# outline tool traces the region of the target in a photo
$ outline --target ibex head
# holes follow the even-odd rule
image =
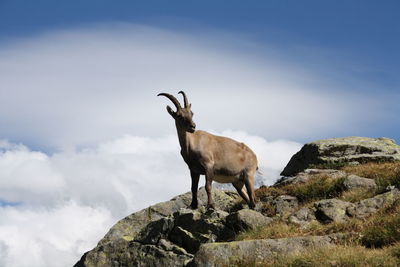
[[[164,96],[171,100],[175,106],[177,110],[175,113],[170,106],[167,106],[167,110],[170,115],[174,118],[178,127],[185,130],[186,131],[191,133],[195,132],[196,125],[193,121],[193,113],[191,110],[191,104],[189,104],[188,100],[185,93],[183,91],[179,91],[178,94],[182,94],[184,99],[184,108],[182,108],[178,100],[172,95],[165,93],[161,93],[157,95],[160,96]]]

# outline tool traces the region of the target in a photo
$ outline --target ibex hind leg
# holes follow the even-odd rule
[[[191,171],[191,175],[192,183],[191,187],[192,197],[192,201],[190,205],[191,208],[193,209],[197,209],[198,207],[198,198],[197,200],[198,185],[200,174],[199,174],[195,172]]]
[[[248,205],[250,200],[244,188],[244,183],[243,181],[240,181],[232,183],[235,188],[240,196],[245,200]]]
[[[244,175],[243,180],[246,187],[249,200],[248,204],[250,209],[254,209],[256,205],[255,204],[254,182],[254,180],[255,172],[255,170],[253,171],[249,171],[244,173]]]
[[[212,185],[213,177],[214,175],[212,170],[206,170],[206,182],[205,187],[208,199],[207,209],[214,209],[215,211],[215,206],[212,195]]]

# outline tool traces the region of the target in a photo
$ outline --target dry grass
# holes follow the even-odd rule
[[[389,266],[398,266],[400,262],[399,258],[393,256],[390,249],[366,249],[365,247],[354,245],[356,246],[339,246],[311,249],[304,252],[288,256],[284,256],[278,257],[272,261],[264,263],[264,266],[274,266],[278,267],[283,266],[297,267],[310,266],[362,266],[366,267]]]
[[[355,202],[368,198],[374,197],[377,193],[377,191],[376,190],[360,188],[358,188],[348,191],[344,191],[339,197],[341,200],[354,203]]]
[[[399,266],[400,262],[399,254],[397,254],[400,249],[400,242],[394,246],[383,249],[370,249],[357,245],[341,245],[318,248],[311,248],[301,252],[289,255],[278,255],[271,259],[258,261],[252,260],[251,261],[239,260],[234,261],[227,266],[259,267],[263,266],[286,267],[340,267],[354,267],[358,266],[369,267],[392,267]]]
[[[297,225],[283,220],[279,220],[272,223],[265,227],[261,227],[243,232],[237,235],[236,238],[237,241],[242,240],[265,239],[272,239],[292,237],[299,236],[310,236],[325,235],[334,233],[347,232],[359,232],[364,229],[363,220],[353,219],[346,222],[339,223],[335,222],[328,224],[313,223],[306,227],[300,227]]]
[[[400,241],[400,201],[396,201],[394,204],[384,209],[373,217],[362,231],[362,236],[363,236],[361,240],[362,244],[368,247],[381,247],[395,243]]]
[[[296,225],[288,223],[284,221],[278,220],[280,221],[275,221],[265,227],[261,227],[243,232],[237,235],[235,239],[238,241],[241,240],[266,239],[270,239],[283,238],[297,236],[308,235],[307,231],[303,231],[301,228]]]
[[[309,179],[308,183],[291,184],[280,187],[266,187],[256,190],[256,196],[261,200],[270,196],[275,197],[281,195],[289,195],[297,197],[300,202],[307,202],[315,200],[322,199],[337,197],[342,193],[344,189],[343,182],[344,178],[332,178],[326,175],[316,175]]]

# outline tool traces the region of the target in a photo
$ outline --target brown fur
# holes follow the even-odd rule
[[[248,204],[250,208],[255,208],[254,182],[254,178],[257,168],[257,159],[255,153],[248,147],[244,143],[240,143],[230,138],[214,135],[204,131],[199,130],[195,131],[196,126],[192,119],[193,115],[191,107],[184,92],[178,92],[183,95],[185,105],[183,109],[179,102],[174,96],[164,93],[158,94],[168,98],[173,102],[177,109],[176,113],[167,105],[167,111],[175,120],[179,141],[181,148],[181,154],[184,160],[187,164],[190,170],[192,181],[192,200],[191,207],[194,209],[198,207],[197,194],[198,184],[200,175],[206,175],[206,189],[208,197],[208,207],[214,208],[214,204],[211,192],[211,185],[213,180],[224,183],[232,183],[240,195]],[[247,190],[244,190],[244,185]]]

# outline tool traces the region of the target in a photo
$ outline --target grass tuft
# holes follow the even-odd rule
[[[400,241],[400,201],[396,201],[394,204],[388,207],[377,214],[373,218],[367,226],[362,232],[362,237],[361,241],[364,246],[371,247],[379,248],[385,246],[393,244]]]

